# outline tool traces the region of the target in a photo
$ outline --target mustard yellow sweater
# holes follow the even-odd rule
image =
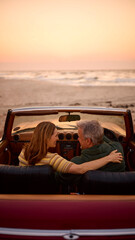
[[[59,172],[66,173],[68,172],[68,170],[73,163],[63,158],[59,155],[56,153],[54,153],[48,152],[46,156],[43,158],[37,163],[34,165],[46,165],[48,164],[52,166],[54,170]],[[18,158],[19,158],[19,166],[25,166],[29,165],[27,160],[25,159],[24,154],[24,149],[23,149],[20,154]]]

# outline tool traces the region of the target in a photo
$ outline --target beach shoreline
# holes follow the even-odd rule
[[[57,84],[44,81],[32,80],[26,81],[28,80],[15,80],[1,79],[0,82],[1,87],[0,88],[0,103],[1,101],[0,110],[0,120],[1,124],[0,131],[0,137],[2,134],[3,130],[6,116],[8,109],[24,107],[41,106],[81,106],[102,107],[109,107],[129,109],[131,110],[134,127],[135,125],[135,86],[88,86],[90,87],[82,86],[73,86]]]

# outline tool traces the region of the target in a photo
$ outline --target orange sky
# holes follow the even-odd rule
[[[135,0],[0,0],[0,31],[1,35],[0,40],[0,70],[24,70],[75,69],[135,69]]]

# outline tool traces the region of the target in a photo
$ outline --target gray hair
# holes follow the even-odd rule
[[[98,121],[94,120],[90,121],[80,121],[77,123],[77,127],[81,129],[82,129],[83,134],[84,138],[90,138],[92,141],[94,145],[99,144],[102,142],[104,133],[104,129],[102,127],[99,123]]]

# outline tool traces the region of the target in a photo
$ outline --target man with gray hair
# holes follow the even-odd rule
[[[123,157],[124,158],[124,154],[123,149],[120,143],[118,142],[112,141],[105,136],[104,135],[104,130],[97,120],[94,120],[90,121],[82,121],[78,122],[77,127],[78,125],[78,134],[79,138],[78,139],[80,143],[82,151],[80,156],[73,157],[71,161],[77,164],[80,164],[84,162],[95,160],[108,155],[111,151],[116,150],[122,153]],[[124,171],[125,169],[125,164],[124,159],[119,164],[115,163],[110,163],[106,165],[99,169],[97,170],[112,171]]]
[[[85,149],[93,146],[97,144],[101,144],[103,140],[104,131],[102,127],[101,126],[98,121],[94,120],[90,121],[82,121],[78,122],[77,127],[78,125],[78,131],[79,139],[78,139],[81,145],[82,149]]]
[[[79,140],[82,151],[80,156],[76,156],[71,159],[71,161],[77,164],[82,164],[82,163],[94,160],[99,159],[106,156],[112,152],[112,151],[116,150],[121,153],[122,153],[123,157],[123,160],[119,163],[113,163],[111,162],[97,170],[116,172],[118,172],[125,171],[125,167],[124,154],[122,146],[118,141],[113,141],[104,136],[104,130],[97,120],[93,120],[91,121],[80,121],[77,123],[78,129],[78,140]],[[60,182],[76,183],[80,180],[81,176],[74,176],[71,174],[62,174],[60,172],[58,178]]]

